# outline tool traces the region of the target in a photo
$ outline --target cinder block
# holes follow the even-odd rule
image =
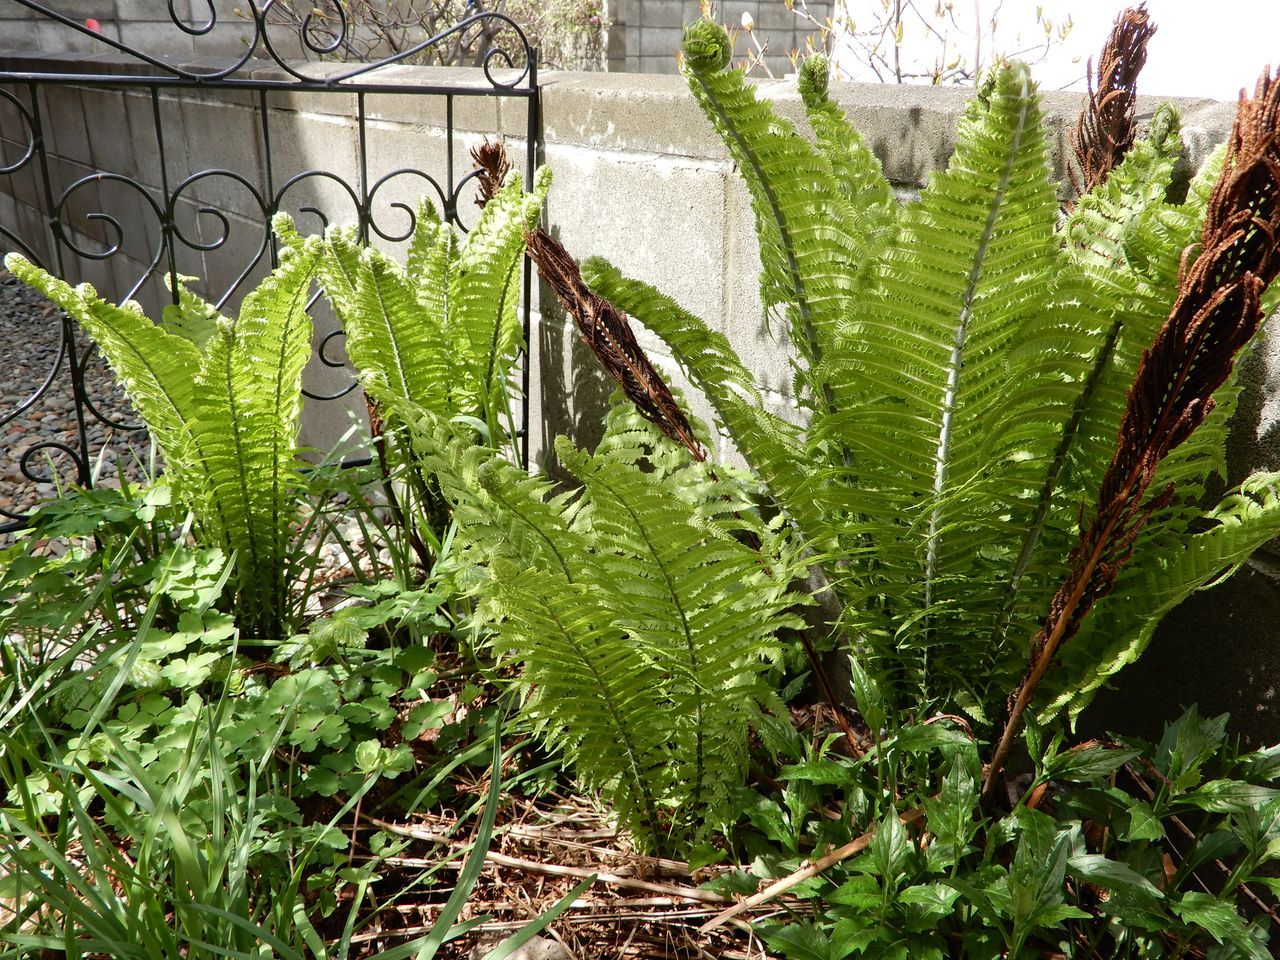
[[[154,98],[149,93],[137,94],[129,92],[124,97],[129,139],[135,150],[134,159],[139,180],[158,191],[162,184],[162,172],[160,166],[160,145],[163,144],[163,153],[171,188],[188,167],[185,138],[182,133],[182,114],[181,101],[177,96],[167,93]]]
[[[640,58],[641,63],[640,72],[648,74],[673,75],[679,72],[678,62],[674,56],[644,56]]]
[[[653,27],[643,29],[641,34],[640,51],[642,56],[663,56],[670,57],[674,61],[681,45],[682,35],[682,30],[678,28]]]
[[[213,249],[202,251],[191,247],[178,238],[174,248],[179,260],[179,272],[197,278],[192,287],[208,300],[225,303],[224,313],[234,314],[245,295],[252,290],[270,270],[269,226],[264,221],[228,215],[226,228],[216,220],[198,214],[193,205],[184,204],[177,217],[184,236],[200,240],[208,246],[224,236],[226,241]]]
[[[164,21],[156,19],[154,14],[146,19],[119,20],[121,42],[127,46],[151,57],[158,58],[191,59],[197,51],[193,37],[168,20],[166,11]],[[168,11],[166,6],[159,9]]]
[[[82,104],[82,89],[70,86],[46,85],[40,88],[39,98],[40,102],[39,123],[47,150],[53,154],[88,164],[90,158],[88,136]]]
[[[119,90],[85,87],[80,90],[89,143],[89,158],[96,169],[132,177],[137,177],[137,145],[130,141],[128,122],[123,94]]]
[[[787,397],[791,395],[791,361],[794,355],[784,322],[766,324],[759,293],[759,281],[761,269],[755,220],[748,191],[736,175],[731,181],[728,189],[727,256],[725,265],[727,296],[721,328],[761,387]]]
[[[652,284],[713,324],[724,309],[724,240],[726,165],[622,154],[603,156],[595,152],[549,144],[546,157],[556,174],[547,208],[548,221],[560,229],[561,240],[575,256],[603,255],[625,273]]]
[[[0,49],[24,53],[35,53],[38,48],[38,35],[37,24],[32,20],[8,19],[0,22]]]
[[[179,181],[173,185],[181,196],[208,203],[219,209],[256,218],[265,217],[270,204],[262,169],[260,125],[256,111],[250,107],[235,103],[229,104],[210,96],[197,99],[184,99],[181,108],[182,126],[173,132],[185,138],[186,165],[178,171]]]
[[[680,28],[684,22],[686,4],[681,0],[639,0],[639,25],[643,28]]]
[[[688,157],[720,159],[727,157],[727,152],[680,78],[637,77],[631,74],[567,73],[554,74],[542,91],[542,114],[544,135],[547,144],[574,144],[612,151],[622,150]]]
[[[806,21],[802,20],[794,9],[789,9],[784,0],[759,0],[754,14],[757,26],[771,35],[775,32],[791,34],[798,26],[807,26]],[[736,9],[736,5],[731,4],[729,9]],[[810,12],[815,13],[811,5]]]
[[[301,214],[303,207],[314,207],[331,222],[354,222],[358,215],[359,175],[355,126],[338,117],[301,116],[290,122],[273,123],[271,156],[273,183],[281,208],[296,215]],[[305,232],[321,225],[316,214],[307,214],[301,217],[299,225]]]
[[[366,115],[371,119],[395,122],[418,124],[444,128],[450,119],[449,101],[452,101],[452,121],[454,130],[491,133],[499,127],[498,112],[501,98],[487,95],[478,91],[489,91],[491,86],[475,86],[477,94],[451,96],[417,93],[373,94],[366,97]]]

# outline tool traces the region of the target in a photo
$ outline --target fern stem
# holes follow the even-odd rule
[[[983,267],[1018,159],[1030,105],[1027,78],[1022,76],[1018,117],[1009,151],[990,205],[985,225],[968,275],[949,363],[935,465],[933,490],[935,502],[930,519],[927,545],[924,606],[927,611],[933,604],[933,589],[939,561],[939,538],[942,520],[941,498],[946,486],[954,419],[968,329]]]
[[[482,391],[483,415],[490,431],[490,443],[496,445],[501,427],[494,409],[493,399],[494,389],[493,382],[496,368],[499,358],[499,343],[501,336],[506,305],[523,255],[523,246],[514,258],[504,277],[500,297],[495,313],[495,320],[492,330]]]

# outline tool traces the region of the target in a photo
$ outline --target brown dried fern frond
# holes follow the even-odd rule
[[[479,172],[478,178],[479,188],[475,203],[483,209],[502,187],[512,167],[504,145],[500,142],[487,140],[471,150],[471,157]]]
[[[1101,482],[1095,513],[1071,554],[1069,572],[1052,601],[1048,617],[1033,642],[1028,672],[1012,699],[1008,718],[984,783],[984,796],[990,796],[1028,704],[1062,645],[1070,640],[1095,602],[1109,592],[1147,519],[1173,497],[1172,485],[1146,497],[1160,462],[1199,427],[1214,407],[1213,395],[1231,374],[1236,354],[1253,338],[1262,320],[1261,296],[1280,271],[1280,76],[1273,78],[1267,70],[1259,80],[1252,99],[1242,93],[1221,176],[1210,197],[1198,253],[1180,272],[1178,298],[1150,348],[1142,355],[1121,424],[1115,454]]]
[[[706,455],[696,438],[692,428],[661,374],[657,372],[636,340],[627,315],[606,299],[592,292],[582,279],[579,265],[561,244],[540,228],[526,233],[527,249],[541,276],[576,323],[583,340],[645,418],[651,421],[670,439],[685,446],[697,462],[705,461]]]
[[[1157,29],[1147,13],[1145,2],[1134,8],[1127,8],[1117,17],[1099,60],[1095,78],[1092,59],[1089,64],[1089,100],[1077,123],[1072,140],[1073,150],[1079,166],[1079,174],[1072,172],[1072,183],[1078,193],[1086,193],[1101,183],[1120,162],[1133,144],[1137,78],[1146,62],[1148,42]]]

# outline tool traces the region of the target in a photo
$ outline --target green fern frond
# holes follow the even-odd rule
[[[189,341],[202,351],[215,333],[218,323],[225,319],[216,307],[190,290],[186,283],[194,278],[180,277],[167,277],[166,283],[171,291],[177,289],[178,303],[165,306],[161,320],[165,330]]]
[[[898,207],[892,187],[884,175],[880,162],[842,111],[828,96],[829,64],[826,55],[818,53],[806,57],[800,66],[797,83],[820,152],[830,167],[836,183],[858,220],[857,231],[872,258],[887,243],[898,213]]]
[[[708,537],[663,479],[604,453],[590,458],[562,439],[556,446],[562,463],[585,484],[584,496],[590,503],[591,533],[599,544],[594,572],[597,594],[607,597],[614,619],[665,678],[662,690],[675,726],[674,740],[675,777],[691,785],[689,803],[695,812],[720,811],[731,786],[742,783],[747,755],[745,736],[766,693],[758,680],[761,668],[778,653],[776,633],[799,622],[785,612],[793,601],[785,592],[789,570],[770,568],[760,554],[730,537]]]
[[[446,223],[435,224],[419,219],[419,229],[411,243],[406,264],[406,274],[415,279],[418,301],[426,312],[429,320],[439,326],[442,331],[448,331],[450,323],[450,293],[454,285],[454,275],[460,255],[460,243],[458,231]],[[456,349],[455,335],[450,331],[449,346]]]
[[[101,299],[89,284],[73,287],[14,253],[4,258],[7,269],[23,282],[39,290],[83,326],[97,344],[169,464],[189,465],[198,470],[203,459],[198,446],[193,447],[194,387],[191,374],[201,363],[201,351],[190,340],[156,327],[133,301],[117,307]],[[202,477],[182,474],[174,478],[183,497],[195,497],[205,484]]]
[[[545,168],[530,194],[524,194],[522,178],[514,174],[486,205],[478,222],[468,235],[450,279],[449,304],[451,321],[465,356],[478,399],[503,396],[507,371],[523,337],[517,313],[525,232],[536,225],[551,182]],[[493,433],[500,429],[495,408],[485,402],[475,413],[485,416]]]
[[[406,257],[405,270],[409,275],[427,277],[431,271],[430,261],[436,256],[441,232],[446,225],[441,221],[434,205],[428,198],[422,197],[413,209],[413,228],[409,241]],[[443,310],[439,316],[444,317]]]
[[[827,163],[790,123],[777,117],[768,102],[759,100],[741,70],[723,70],[717,57],[701,56],[703,48],[715,47],[720,26],[704,19],[686,27],[684,73],[694,94],[726,144],[750,192],[757,225],[762,265],[761,296],[766,313],[778,308],[786,318],[792,341],[811,370],[818,365],[836,338],[836,327],[847,309],[867,256],[860,239],[849,230],[856,220]],[[796,376],[806,383],[803,370]],[[813,400],[821,402],[821,390]]]
[[[625,820],[635,825],[643,838],[662,837],[664,828],[657,801],[672,789],[666,766],[670,755],[660,718],[666,708],[657,695],[663,684],[662,676],[627,639],[591,585],[572,582],[549,571],[499,562],[494,567],[491,583],[504,615],[497,626],[502,647],[516,654],[524,665],[524,681],[536,690],[528,708],[543,737],[562,752],[587,787],[601,791]]]
[[[739,452],[759,475],[770,494],[806,534],[811,543],[820,545],[832,537],[816,504],[808,464],[805,458],[803,431],[765,410],[758,388],[724,336],[647,284],[623,277],[617,269],[599,257],[583,262],[583,277],[592,289],[632,316],[667,344],[685,376],[703,393],[734,440]]]
[[[571,513],[568,497],[555,495],[553,486],[546,478],[535,476],[498,457],[494,450],[459,436],[449,424],[425,409],[410,418],[414,447],[426,470],[436,478],[445,497],[453,506],[461,540],[483,563],[504,560],[524,566],[539,566],[575,583],[579,578],[589,550],[586,540],[570,528]]]
[[[398,413],[414,405],[443,412],[449,411],[448,397],[456,376],[444,348],[444,331],[420,305],[415,285],[393,261],[375,250],[364,250],[355,267],[355,289],[350,310],[339,312],[347,337],[347,353],[361,374],[365,389],[389,410]]]
[[[796,568],[794,551],[781,549],[731,480],[712,476],[708,465],[679,462],[672,442],[624,411],[613,414],[606,439],[592,456],[562,440],[557,445],[560,461],[583,485],[566,493],[454,433],[452,426],[423,410],[413,422],[418,453],[453,506],[460,540],[472,560],[489,566],[489,576],[475,584],[485,610],[495,615],[502,641],[524,664],[524,682],[534,690],[529,713],[550,747],[563,749],[583,780],[609,797],[645,840],[682,842],[725,814],[731,789],[744,782],[748,732],[770,695],[760,673],[779,653],[778,633],[798,624],[787,588]],[[765,554],[742,541],[752,533],[769,546]],[[691,504],[705,497],[713,506]]]
[[[319,249],[315,243],[284,255],[281,266],[245,298],[236,320],[223,322],[207,345],[205,361],[195,379],[193,432],[206,462],[210,495],[221,511],[223,547],[243,558],[238,566],[240,602],[246,608],[245,625],[274,640],[282,636],[287,600],[285,560],[295,509],[292,505],[301,482],[296,448],[302,401],[301,377],[310,352],[312,326],[307,310]]]
[[[1071,392],[1059,388],[1085,374],[1085,359],[1010,377],[1010,354],[1034,355],[1043,317],[1055,314],[1062,264],[1054,234],[1057,210],[1039,109],[1026,69],[1020,66],[1000,71],[985,99],[972,100],[961,121],[957,148],[945,172],[934,176],[918,201],[902,211],[896,241],[883,257],[874,281],[858,299],[821,375],[835,398],[836,414],[816,417],[813,432],[849,453],[850,465],[837,465],[825,487],[832,513],[844,511],[847,529],[873,544],[875,577],[864,579],[861,596],[892,595],[891,617],[898,627],[867,628],[896,636],[895,648],[927,650],[948,638],[957,643],[998,607],[1000,569],[1010,563],[1007,546],[1033,521],[1022,493],[1036,490],[1070,409]],[[1080,335],[1069,326],[1057,333],[1078,344]]]
[[[311,324],[307,311],[311,284],[320,252],[318,243],[307,241],[286,248],[280,266],[246,297],[236,319],[218,316],[211,306],[186,291],[169,320],[189,336],[180,336],[150,322],[133,303],[117,307],[102,301],[87,285],[75,289],[14,256],[5,261],[16,275],[40,288],[85,327],[101,349],[164,455],[170,481],[194,516],[199,539],[237,557],[235,611],[238,626],[250,636],[278,639],[284,634],[288,603],[285,582],[287,547],[296,517],[296,494],[301,485],[296,448],[301,406],[301,374],[310,352]],[[203,350],[192,341],[203,339]]]

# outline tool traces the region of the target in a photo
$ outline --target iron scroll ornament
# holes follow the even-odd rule
[[[474,61],[494,90],[531,89],[535,84],[535,52],[520,24],[501,12],[480,10],[476,0],[468,0],[467,10],[476,10],[463,20],[399,52],[351,66],[348,70],[307,70],[290,54],[299,53],[310,63],[312,58],[331,58],[343,48],[354,27],[344,0],[318,0],[302,18],[288,49],[276,37],[287,24],[271,23],[270,16],[281,0],[251,0],[247,4],[248,14],[232,23],[249,30],[242,53],[228,62],[206,70],[192,69],[111,38],[36,0],[11,0],[90,39],[96,45],[108,47],[137,61],[147,77],[166,76],[174,80],[196,82],[220,81],[229,84],[254,81],[248,74],[261,69],[265,59],[286,75],[281,84],[300,83],[334,86],[359,81],[378,86],[377,70],[404,62],[446,43],[471,37],[481,42]],[[167,13],[175,28],[193,38],[208,36],[220,27],[220,17],[213,0],[203,0],[207,13],[203,21],[191,22],[175,9],[175,0],[167,0]],[[494,70],[514,71],[512,76],[499,77]]]
[[[284,48],[268,34],[281,28],[266,21],[277,0],[253,5],[252,38],[245,51],[216,65],[163,60],[106,37],[33,0],[0,0],[20,5],[123,56],[85,70],[64,57],[52,64],[36,53],[15,57],[0,74],[0,122],[7,144],[0,154],[0,195],[20,178],[31,180],[43,226],[24,229],[17,221],[0,221],[0,250],[14,250],[72,282],[111,274],[116,286],[99,287],[115,301],[153,296],[162,277],[192,272],[212,281],[212,273],[186,266],[212,255],[236,263],[213,288],[200,291],[218,307],[232,306],[255,271],[275,264],[276,249],[267,224],[282,209],[293,211],[305,233],[335,222],[355,223],[362,238],[399,243],[414,229],[416,213],[407,196],[426,194],[442,218],[466,230],[475,170],[456,169],[455,98],[490,97],[524,100],[527,125],[526,179],[531,179],[538,140],[538,59],[518,25],[500,13],[479,12],[398,55],[359,65],[286,61]],[[101,405],[96,377],[85,377],[101,360],[72,322],[61,316],[51,318],[50,349],[20,403],[0,411],[0,427],[20,428],[27,418],[38,419],[62,381],[70,382],[75,415],[64,436],[42,438],[29,448],[0,449],[0,463],[12,476],[34,484],[57,482],[58,474],[83,487],[93,486],[93,463],[105,430],[119,438],[137,427],[129,410]],[[118,91],[139,110],[126,119],[139,150],[158,159],[151,167],[114,171],[66,162],[63,142],[47,97],[63,87]],[[277,133],[276,97],[302,90],[312,94],[354,94],[356,107],[351,119],[358,132],[357,168],[339,172],[272,162]],[[254,112],[261,167],[250,175],[226,165],[184,166],[183,144],[174,145],[164,122],[183,90],[194,90],[197,104],[230,89]],[[432,96],[443,100],[446,156],[441,177],[409,166],[372,170],[364,129],[376,110],[365,103],[388,95]],[[506,31],[507,40],[482,52],[479,70],[458,81],[378,69],[482,28]],[[343,369],[342,330],[318,331],[315,356],[322,368]],[[216,9],[206,0],[207,16],[202,21],[184,20],[168,2],[168,17],[185,35],[204,36],[219,26]],[[25,526],[26,506],[0,499],[0,534]],[[335,400],[357,388],[353,377],[304,391],[312,400]],[[312,21],[299,44],[314,58],[336,49],[333,33],[322,45]],[[521,459],[527,457],[529,404],[520,403]],[[327,19],[330,30],[349,24],[343,4],[328,2],[319,8],[343,13],[341,20]],[[527,339],[529,326],[527,269],[522,312]],[[527,397],[529,371],[524,363],[521,392]]]

